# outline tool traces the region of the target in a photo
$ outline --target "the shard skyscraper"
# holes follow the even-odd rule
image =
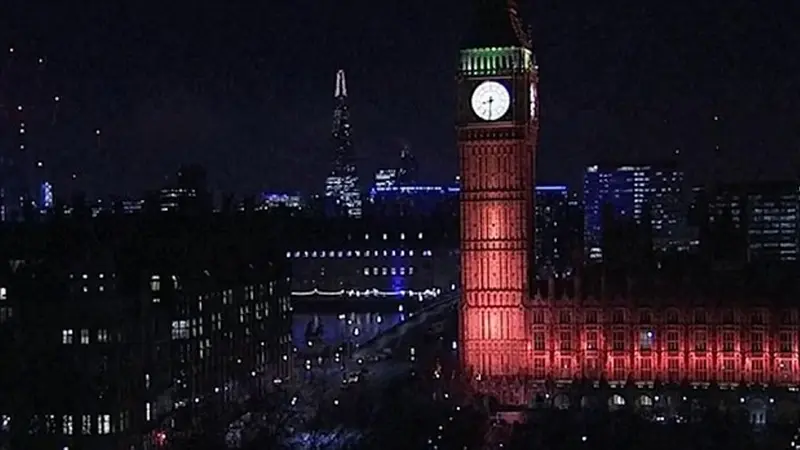
[[[344,70],[339,70],[336,75],[336,81],[334,95],[336,104],[334,110],[332,134],[332,140],[334,151],[334,157],[333,166],[326,180],[325,185],[326,212],[333,215],[344,215],[350,217],[361,217],[362,211],[362,199],[356,165],[356,160],[351,137],[346,80]]]

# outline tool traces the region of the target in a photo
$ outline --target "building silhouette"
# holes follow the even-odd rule
[[[334,96],[336,103],[333,116],[332,141],[334,152],[333,166],[325,182],[326,214],[331,215],[344,215],[350,217],[360,217],[362,213],[362,201],[355,155],[352,142],[347,89],[344,70],[338,70],[336,77],[336,82]]]
[[[0,399],[3,421],[0,440],[7,440],[11,448],[156,448],[165,442],[175,442],[215,423],[228,423],[243,413],[248,395],[264,392],[274,378],[289,376],[291,366],[289,269],[280,251],[275,250],[265,226],[227,217],[204,218],[158,215],[118,215],[84,220],[76,215],[46,223],[26,224],[0,233],[4,263],[0,272],[0,353],[9,364],[0,375],[0,383],[7,394]]]
[[[601,164],[588,166],[584,175],[584,194],[585,216],[584,233],[585,253],[589,260],[597,261],[602,259],[603,214],[605,206],[611,206],[613,214],[623,220],[628,219],[640,223],[645,215],[650,215],[654,248],[661,250],[688,249],[689,241],[687,234],[686,212],[683,196],[683,172],[672,162],[646,164]]]

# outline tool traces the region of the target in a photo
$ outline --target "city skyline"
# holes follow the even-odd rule
[[[419,1],[405,2],[402,12],[357,1],[347,5],[308,5],[304,8],[260,4],[238,9],[221,6],[191,7],[180,1],[153,13],[147,3],[131,8],[110,4],[79,11],[64,7],[32,9],[21,2],[11,6],[0,29],[0,40],[17,50],[17,64],[34,64],[40,56],[48,61],[44,84],[63,97],[60,131],[47,136],[43,160],[60,173],[50,176],[57,196],[75,171],[81,173],[80,187],[92,194],[136,194],[159,185],[182,163],[198,162],[210,168],[211,189],[247,194],[266,190],[316,190],[330,166],[330,79],[340,67],[348,72],[355,148],[363,178],[396,160],[396,156],[407,143],[419,161],[419,179],[442,184],[456,172],[452,78],[459,35],[470,13],[451,0],[432,5]],[[533,26],[541,79],[541,154],[538,177],[544,182],[577,186],[585,165],[601,160],[660,160],[672,156],[678,147],[690,181],[702,177],[716,143],[721,143],[721,178],[792,178],[797,137],[791,126],[797,119],[794,60],[781,56],[800,46],[780,25],[798,13],[795,5],[781,11],[735,2],[716,9],[679,1],[629,10],[615,4],[525,2],[521,8]],[[38,96],[51,89],[28,88]],[[402,33],[412,25],[418,33]]]

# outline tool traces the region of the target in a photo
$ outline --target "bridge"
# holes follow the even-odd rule
[[[408,333],[416,330],[420,327],[427,326],[433,322],[438,321],[445,320],[448,314],[457,309],[460,296],[460,291],[456,290],[447,294],[441,299],[416,312],[409,319],[399,323],[375,336],[361,345],[353,354],[353,359],[364,359],[374,355],[379,351],[386,348],[394,348]]]

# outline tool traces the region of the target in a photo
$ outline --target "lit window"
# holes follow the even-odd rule
[[[69,329],[62,331],[62,343],[65,344],[72,344],[73,342],[73,330]]]
[[[97,341],[103,343],[108,342],[108,330],[104,329],[99,329],[97,333]]]
[[[423,239],[423,233],[421,232],[419,232],[418,237],[418,239],[421,239],[419,240]]]
[[[97,420],[97,430],[98,434],[110,434],[111,428],[110,415],[106,414],[98,415]]]
[[[82,329],[81,332],[81,344],[89,344],[89,330],[87,329]]]
[[[85,435],[91,434],[91,416],[89,415],[82,415],[81,428],[81,433]]]
[[[405,235],[406,234],[402,233],[400,235],[400,240],[405,240]]]
[[[364,268],[363,272],[365,276],[370,274],[369,268]]]
[[[160,277],[157,275],[153,275],[151,278],[150,284],[151,290],[152,292],[156,292],[160,291]]]
[[[7,288],[5,287],[0,287],[0,300],[7,300]]]
[[[189,323],[187,320],[176,320],[172,322],[172,340],[186,339],[190,338]]]
[[[73,434],[73,417],[70,415],[63,415],[62,418],[62,432],[64,435],[68,435],[68,436]]]

